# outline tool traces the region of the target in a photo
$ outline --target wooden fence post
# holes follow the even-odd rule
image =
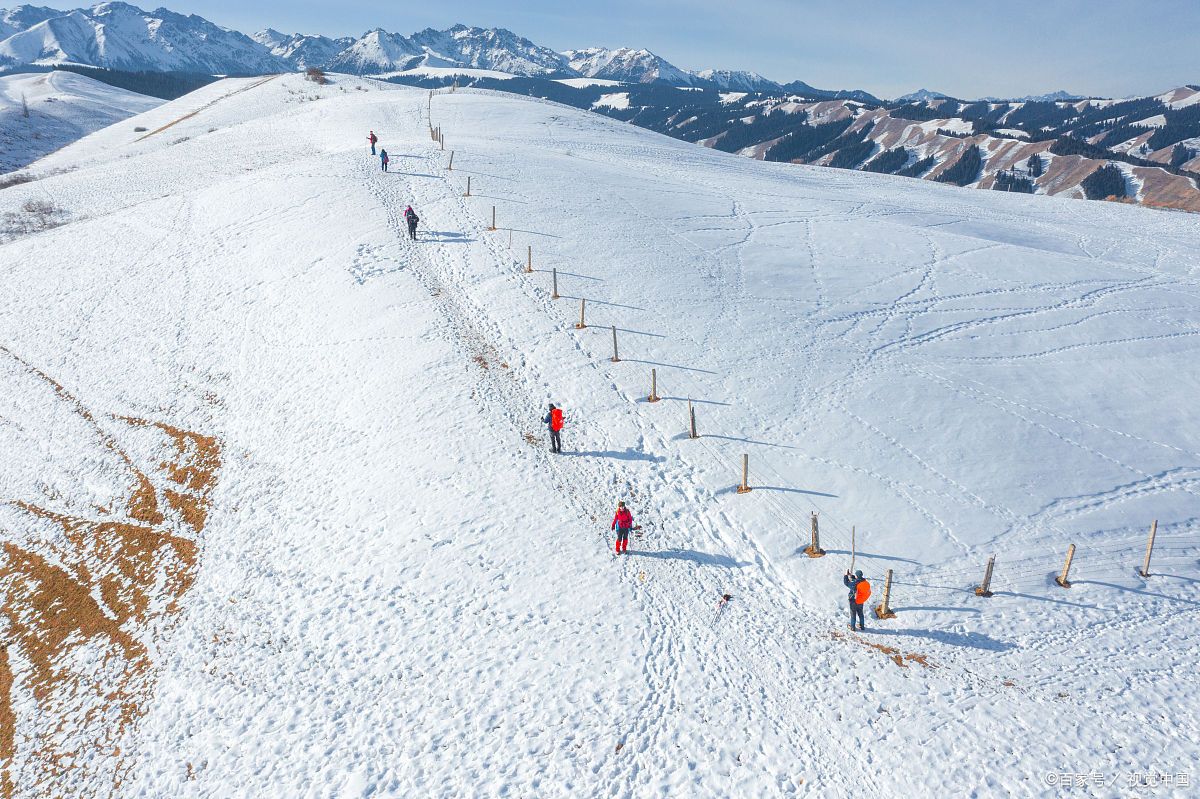
[[[856,527],[852,525],[852,539],[851,554],[852,556],[850,568],[851,572],[853,572],[855,568],[856,552]]]
[[[586,328],[585,315],[586,299],[581,298],[580,303],[580,312],[579,321],[575,326],[576,329],[582,329]]]
[[[496,222],[496,206],[492,205],[492,220],[491,227],[488,229],[491,231],[497,231]]]
[[[647,401],[652,403],[657,402],[660,400],[656,390],[656,369],[652,368],[651,373],[652,382],[651,391]]]
[[[878,619],[887,619],[894,618],[896,614],[892,610],[890,606],[890,595],[892,583],[893,569],[888,569],[886,573],[884,592],[881,604],[875,608],[875,614]]]
[[[1055,578],[1055,583],[1064,588],[1070,588],[1071,584],[1069,581],[1069,573],[1076,548],[1075,544],[1071,544],[1068,549],[1065,562],[1061,574]]]
[[[826,554],[824,550],[820,548],[819,541],[819,531],[818,514],[815,512],[811,512],[811,544],[805,549],[805,553],[811,558],[823,557]]]
[[[444,136],[443,134],[439,134],[439,142],[440,148],[443,152],[444,150]]]
[[[467,183],[466,192],[464,196],[469,197],[471,196],[471,176],[468,176]]]
[[[532,264],[532,248],[529,244],[527,254],[527,258],[526,273],[533,273]]]
[[[743,454],[742,465],[742,479],[741,483],[737,488],[736,494],[743,494],[748,493],[752,490],[748,483],[748,454]]]
[[[552,268],[552,296],[551,298],[555,300],[560,298],[557,287],[557,272],[556,268]]]
[[[1156,518],[1152,523],[1143,564],[1142,568],[1139,572],[1140,576],[1147,578],[1150,576],[1149,566],[1150,568],[1151,557],[1156,535],[1157,523]]]
[[[994,568],[995,556],[994,554],[989,557],[986,567],[982,585],[976,587],[974,592],[978,596],[987,598],[994,595],[990,590],[990,586]]]
[[[454,154],[453,149],[450,154],[449,162],[447,167],[449,171],[452,171],[453,166]]]
[[[690,426],[689,429],[689,438],[694,439],[699,438],[697,430],[696,418],[694,408],[691,399],[689,398],[688,403],[689,421]]]

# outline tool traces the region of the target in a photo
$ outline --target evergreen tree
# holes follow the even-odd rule
[[[921,177],[936,165],[936,159],[933,155],[918,160],[909,166],[899,170],[894,174],[907,177]]]
[[[1012,171],[1001,171],[996,174],[993,189],[1003,191],[1015,192],[1031,194],[1035,193],[1035,185],[1031,179],[1018,175]]]
[[[869,139],[852,143],[838,150],[830,161],[829,166],[837,168],[852,168],[856,167],[869,157],[875,148],[875,143]]]
[[[202,74],[177,72],[136,72],[70,65],[61,65],[54,68],[85,75],[100,82],[130,91],[167,100],[173,100],[217,80],[214,76]]]
[[[1119,167],[1112,163],[1108,163],[1095,171],[1082,181],[1081,185],[1087,198],[1091,200],[1104,199],[1111,197],[1122,198],[1127,196],[1127,191],[1125,177]]]
[[[1044,160],[1041,155],[1036,153],[1028,159],[1027,166],[1029,175],[1034,179],[1041,177],[1044,171]]]
[[[901,147],[885,151],[862,167],[863,171],[887,174],[893,174],[907,163],[909,156],[909,151]]]
[[[1179,168],[1192,159],[1196,157],[1196,153],[1191,150],[1182,144],[1177,144],[1173,150],[1170,165],[1174,168]]]
[[[769,161],[789,161],[802,160],[811,153],[842,135],[854,120],[847,119],[841,121],[824,124],[819,126],[801,125],[782,139],[766,153],[765,159]]]
[[[950,167],[937,176],[937,182],[951,183],[960,186],[966,186],[973,182],[977,179],[983,163],[980,148],[976,145],[970,145],[963,152],[959,159]]]

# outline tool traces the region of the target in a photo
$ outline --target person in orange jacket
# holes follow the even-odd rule
[[[855,631],[855,621],[857,618],[859,631],[865,631],[865,621],[863,608],[870,595],[870,583],[864,578],[862,570],[857,570],[852,576],[848,569],[843,578],[844,585],[849,588],[850,620],[850,629]]]
[[[627,553],[629,533],[633,528],[633,518],[631,512],[626,508],[625,503],[620,501],[609,530],[616,530],[617,535],[616,542],[616,554]]]
[[[562,410],[558,408],[551,402],[548,411],[542,422],[547,424],[550,436],[551,452],[562,454],[561,438],[561,433],[564,423]]]

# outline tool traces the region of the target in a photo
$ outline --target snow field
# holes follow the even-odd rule
[[[94,131],[162,104],[161,100],[116,88],[70,72],[41,73],[7,75],[0,77],[0,153],[0,173],[14,171],[43,156]],[[24,116],[26,108],[30,116]]]
[[[121,792],[146,796],[593,795],[597,796],[902,795],[1055,795],[1047,771],[1184,770],[1194,759],[1194,605],[1185,590],[1196,560],[1194,382],[1196,237],[1181,214],[964,192],[883,177],[772,165],[728,157],[547,103],[465,90],[433,98],[433,118],[456,153],[453,173],[427,138],[424,91],[336,92],[341,76],[318,103],[295,103],[291,76],[225,98],[160,135],[107,152],[98,135],[75,146],[93,155],[85,169],[0,193],[5,209],[35,190],[56,197],[76,222],[4,246],[13,293],[0,308],[0,339],[102,408],[165,412],[220,434],[228,451],[187,611],[159,654],[159,688],[127,750],[134,773]],[[883,568],[897,569],[896,619],[859,638],[842,631],[850,524],[878,599]],[[606,527],[617,498],[628,500],[646,535],[615,561]],[[1130,574],[1149,516],[1159,518],[1163,576],[1144,583]],[[547,400],[566,407],[565,456],[551,460],[538,422]],[[1071,594],[1047,584],[1069,540],[1081,545]],[[988,553],[1001,547],[994,600],[969,595]],[[810,510],[820,510],[825,559],[803,558]],[[423,242],[406,243],[399,215],[411,201],[423,218]],[[387,176],[365,150],[370,127],[394,157]],[[735,496],[741,452],[750,452],[752,494]],[[698,409],[701,440],[684,438],[688,397]],[[493,203],[514,237],[484,231]],[[622,363],[611,364],[609,324],[620,328]],[[574,331],[579,296],[588,298],[590,328]],[[663,403],[643,404],[653,365]],[[221,397],[211,416],[194,398],[203,389]],[[538,274],[520,274],[527,244]],[[552,265],[563,300],[548,299]]]

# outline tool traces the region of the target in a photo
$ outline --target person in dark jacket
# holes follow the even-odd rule
[[[416,234],[417,226],[419,222],[419,218],[410,205],[406,209],[404,213],[404,217],[407,223],[410,239],[415,240],[417,238]]]
[[[376,155],[376,144],[378,140],[372,129],[368,137],[368,141],[370,142],[371,150],[371,155]]]
[[[856,630],[855,623],[857,618],[860,631],[865,631],[865,621],[863,608],[866,597],[860,589],[860,583],[865,590],[865,594],[869,595],[869,583],[864,579],[862,570],[857,570],[852,576],[848,569],[843,578],[844,585],[849,589],[850,621],[850,630]]]
[[[382,172],[388,172],[389,157],[386,149],[381,149],[379,155],[381,162]]]
[[[615,530],[617,535],[616,542],[616,554],[627,553],[629,533],[634,527],[632,514],[626,507],[624,502],[620,501],[609,530]]]
[[[542,422],[547,425],[549,430],[551,447],[552,452],[561,454],[562,450],[561,443],[561,432],[563,425],[563,417],[561,409],[557,408],[553,403],[550,403],[548,412]]]

